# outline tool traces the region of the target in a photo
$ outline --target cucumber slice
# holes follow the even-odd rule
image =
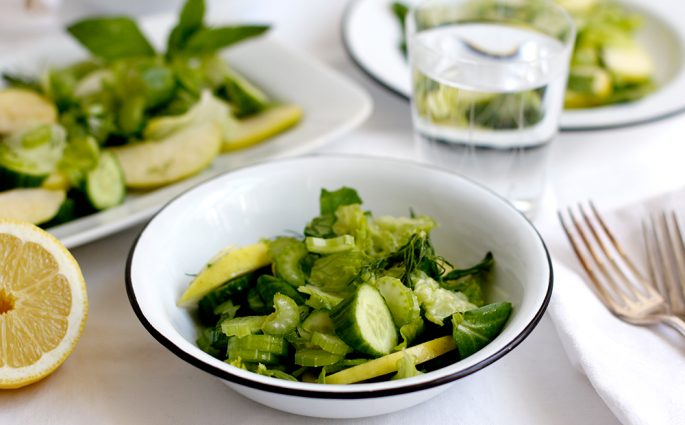
[[[58,114],[55,105],[47,99],[40,95],[32,91],[18,88],[11,88],[0,91],[0,133],[6,134],[15,132],[35,123],[44,123],[51,124],[56,123]]]
[[[40,224],[48,221],[56,216],[66,197],[65,191],[56,191],[40,188],[22,188],[0,192],[0,217],[13,219],[34,224]]]
[[[226,93],[235,109],[236,116],[245,116],[257,113],[267,108],[270,102],[270,100],[268,96],[245,78],[232,69],[225,69],[225,87]]]
[[[267,139],[290,128],[296,124],[301,120],[303,114],[302,109],[297,105],[287,104],[270,108],[250,117],[240,120],[238,130],[230,137],[224,139],[222,146],[222,151],[225,152],[233,151],[254,145]]]
[[[126,190],[123,173],[115,156],[110,152],[103,152],[100,156],[97,166],[86,174],[86,194],[91,205],[98,210],[104,210],[113,207],[122,203],[126,194]]]
[[[379,290],[368,284],[361,284],[355,293],[334,307],[330,314],[336,333],[345,343],[361,352],[378,357],[388,354],[398,343],[397,332],[392,314]]]
[[[138,143],[109,148],[116,156],[120,164],[124,174],[126,184],[129,188],[142,189],[150,189],[169,184],[197,173],[210,165],[219,152],[222,138],[218,128],[213,122],[208,122],[183,129],[162,140],[150,140]]]
[[[61,160],[66,143],[66,132],[61,126],[42,124],[12,134],[3,140],[0,146],[0,190],[12,189],[19,187],[35,187],[40,186],[50,173],[56,169],[57,163]]]

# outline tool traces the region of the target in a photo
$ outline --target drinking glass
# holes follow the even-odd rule
[[[545,0],[427,0],[412,9],[406,18],[408,56],[412,74],[412,114],[417,155],[420,160],[453,170],[485,185],[509,200],[513,205],[529,217],[533,216],[543,193],[551,145],[557,134],[576,31],[573,21],[563,9]]]

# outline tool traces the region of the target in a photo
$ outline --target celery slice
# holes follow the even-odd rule
[[[235,347],[238,349],[246,349],[255,350],[272,353],[278,355],[287,355],[289,343],[285,339],[271,336],[269,335],[248,335],[244,337],[237,338],[235,342]]]
[[[243,317],[237,317],[232,319],[228,319],[221,322],[218,325],[227,336],[233,336],[242,337],[259,332],[266,319],[266,316],[247,316]]]
[[[331,254],[346,251],[355,248],[355,240],[353,236],[349,235],[343,235],[338,237],[326,239],[314,237],[307,237],[305,241],[307,249],[311,252],[322,254]]]
[[[342,360],[343,356],[335,354],[319,349],[305,349],[296,351],[294,361],[295,364],[302,366],[317,367],[321,366],[332,365]]]
[[[318,345],[320,347],[325,351],[340,355],[344,355],[352,352],[354,350],[341,340],[341,339],[334,335],[324,334],[315,331],[312,335],[311,342]]]

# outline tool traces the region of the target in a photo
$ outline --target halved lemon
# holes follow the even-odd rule
[[[0,388],[18,388],[35,382],[49,375],[71,354],[81,335],[87,318],[88,304],[85,283],[78,264],[69,252],[56,238],[34,225],[9,219],[0,219]]]

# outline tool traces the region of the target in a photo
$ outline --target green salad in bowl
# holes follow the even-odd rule
[[[327,384],[341,384],[412,377],[454,363],[475,353],[495,338],[506,323],[512,308],[509,302],[485,304],[482,287],[487,281],[494,265],[493,256],[489,251],[481,262],[465,269],[454,269],[448,260],[436,253],[431,243],[430,231],[439,231],[438,223],[426,215],[408,217],[376,216],[362,209],[362,201],[355,190],[344,187],[335,191],[321,190],[320,215],[310,220],[300,237],[277,237],[239,248],[230,246],[212,257],[194,278],[178,302],[182,306],[198,307],[199,317],[205,329],[197,340],[198,346],[207,353],[236,367],[279,379]]]
[[[564,107],[568,109],[589,108],[638,100],[657,89],[654,81],[655,65],[649,53],[636,39],[636,34],[642,25],[642,17],[619,3],[609,0],[552,0],[571,14],[577,28],[576,42],[572,56]],[[548,18],[540,10],[508,8],[497,1],[484,1],[479,6],[479,15],[490,14],[498,19],[513,13],[525,13],[529,20],[539,23]],[[511,109],[507,101],[508,94],[484,96],[476,102],[475,108],[494,110],[498,121],[507,121]],[[439,84],[424,88],[424,81],[416,90],[430,90],[436,98],[432,103],[441,104],[456,96],[459,89]],[[541,110],[541,94],[530,90],[524,104],[525,114],[535,117]],[[390,12],[395,14],[404,35],[404,18],[411,7],[402,1],[390,4]],[[403,35],[397,46],[406,53],[406,41]],[[460,111],[437,111],[436,115],[457,114]],[[532,118],[525,121],[536,121]],[[489,127],[493,125],[483,123]]]

